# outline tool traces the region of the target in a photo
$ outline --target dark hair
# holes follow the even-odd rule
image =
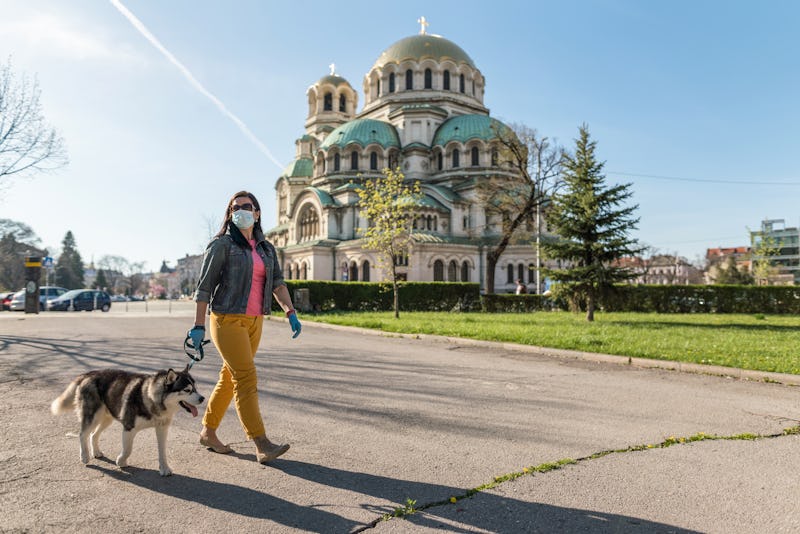
[[[253,194],[247,191],[239,191],[232,196],[227,204],[221,227],[215,237],[221,237],[230,231],[231,236],[236,244],[245,248],[251,248],[244,236],[236,225],[232,224],[231,218],[232,214],[231,209],[234,203],[235,199],[242,197],[248,197],[251,201],[256,211],[261,211],[259,202]],[[254,222],[254,232],[257,231],[263,234],[261,223],[261,216]]]

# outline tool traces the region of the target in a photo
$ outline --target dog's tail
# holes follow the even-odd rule
[[[61,395],[51,403],[51,412],[55,415],[66,413],[75,408],[75,395],[80,381],[76,379],[69,384],[69,385]]]

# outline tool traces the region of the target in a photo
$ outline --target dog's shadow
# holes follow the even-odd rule
[[[90,464],[86,467],[100,472],[106,476],[172,497],[234,514],[260,519],[267,519],[288,526],[312,532],[346,532],[363,525],[340,516],[314,507],[301,506],[272,495],[237,485],[174,474],[167,479],[160,476],[157,470],[144,469],[130,466],[123,468],[116,467],[113,461],[107,458],[97,458],[109,466]],[[247,454],[234,454],[247,459]]]

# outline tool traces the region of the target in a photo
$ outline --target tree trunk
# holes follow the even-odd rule
[[[392,256],[392,271],[393,293],[393,303],[394,315],[396,319],[399,319],[399,286],[397,280],[396,266],[394,264],[394,260]]]
[[[491,254],[487,254],[487,261],[486,284],[486,294],[493,294],[495,285],[495,269],[497,261]]]
[[[594,322],[595,300],[594,292],[590,291],[587,298],[587,315],[586,317],[588,322]]]

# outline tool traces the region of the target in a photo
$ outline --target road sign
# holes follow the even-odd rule
[[[51,257],[45,257],[42,262],[42,266],[46,268],[52,268],[54,264],[53,258]]]

